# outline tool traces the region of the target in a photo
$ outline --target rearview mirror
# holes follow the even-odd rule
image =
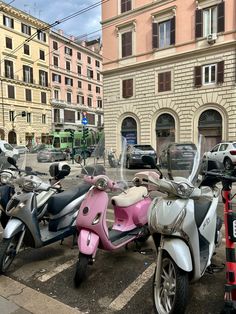
[[[16,160],[14,158],[10,157],[7,158],[8,163],[9,163],[15,167],[16,168],[18,168],[16,164]]]

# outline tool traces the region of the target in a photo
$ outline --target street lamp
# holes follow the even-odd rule
[[[27,113],[26,111],[22,111],[21,113],[17,114],[14,116],[13,115],[12,122],[12,129],[14,132],[14,122],[16,117],[19,116],[25,117]]]

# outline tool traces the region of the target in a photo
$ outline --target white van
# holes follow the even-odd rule
[[[18,159],[20,155],[19,156],[19,151],[16,149],[6,141],[2,140],[0,140],[0,147],[1,151],[5,154],[6,157],[11,157],[15,159],[16,160]]]

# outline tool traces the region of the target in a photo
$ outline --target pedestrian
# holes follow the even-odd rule
[[[71,151],[68,145],[67,148],[65,150],[66,156],[66,160],[68,160],[69,162],[70,158]]]

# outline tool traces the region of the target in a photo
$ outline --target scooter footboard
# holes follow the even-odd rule
[[[193,268],[192,264],[192,260],[189,248],[186,243],[183,240],[175,238],[177,239],[170,238],[172,239],[165,239],[163,249],[166,250],[171,257],[177,265],[180,268],[187,272],[191,272]]]
[[[79,234],[79,236],[77,242],[79,249],[80,252],[87,255],[91,255],[94,257],[96,253],[98,247],[99,241],[99,237],[97,234],[87,230],[82,229]]]
[[[13,218],[11,219],[10,219],[5,228],[3,234],[3,238],[8,239],[15,235],[19,232],[24,230],[24,223],[18,219]]]

